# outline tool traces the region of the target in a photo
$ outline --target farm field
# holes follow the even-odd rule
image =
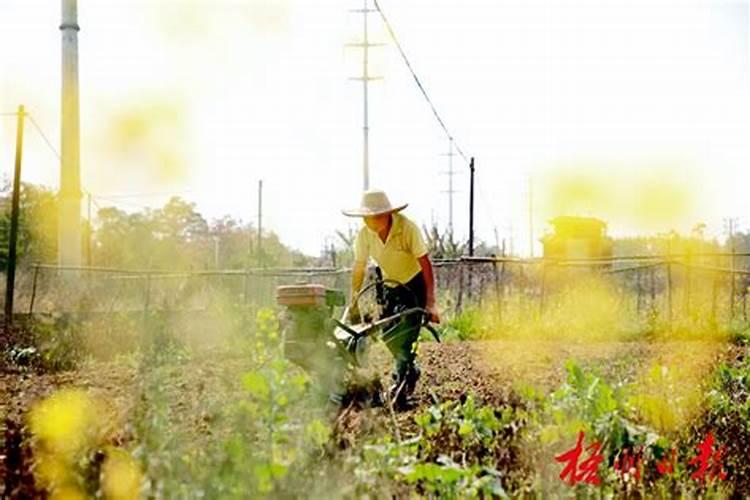
[[[324,406],[307,376],[293,365],[273,361],[273,332],[260,325],[268,358],[259,357],[259,344],[169,346],[158,352],[124,355],[108,361],[84,361],[73,369],[53,371],[7,367],[0,376],[1,410],[4,426],[1,473],[5,497],[18,498],[59,491],[85,494],[107,486],[106,473],[115,474],[124,493],[169,498],[177,492],[230,498],[252,490],[260,496],[407,497],[415,495],[459,497],[539,494],[570,495],[627,494],[637,496],[726,496],[750,494],[744,450],[750,436],[747,401],[750,358],[742,340],[644,340],[584,342],[527,340],[454,340],[420,343],[419,353],[422,375],[409,410],[397,412],[355,395],[338,410]],[[559,478],[565,465],[553,459],[576,444],[575,428],[586,429],[586,447],[594,434],[603,440],[603,459],[598,467],[599,485]],[[708,431],[714,436],[726,478],[711,478],[714,464],[709,462],[705,481],[690,478],[697,467],[688,465]],[[92,434],[58,417],[58,429],[35,429],[33,413],[45,406],[47,412],[68,411],[90,413],[83,421],[97,430]],[[366,375],[387,384],[391,360],[382,345],[375,345]],[[617,472],[613,465],[627,447],[633,452],[640,447],[643,452],[638,478]],[[678,460],[673,473],[658,477],[652,469],[674,447]],[[81,432],[79,448],[54,450],[54,435]],[[48,404],[56,398],[67,397],[82,407]],[[41,456],[54,465],[48,473],[33,464]]]

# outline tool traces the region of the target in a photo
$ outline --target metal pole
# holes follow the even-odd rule
[[[32,291],[29,308],[29,316],[33,315],[33,310],[35,301],[38,279],[39,266],[37,263],[34,267],[34,272],[32,286]]]
[[[77,22],[77,0],[62,0],[62,22],[60,26],[62,37],[62,76],[61,153],[60,204],[58,236],[58,264],[69,266],[81,266],[81,227],[80,206],[81,200],[80,177],[80,132],[79,109],[78,64],[78,32],[80,28]],[[78,275],[75,271],[65,273]]]
[[[12,324],[13,305],[16,262],[16,250],[19,214],[20,184],[22,159],[24,124],[25,112],[23,104],[18,108],[17,119],[16,152],[13,184],[12,203],[10,235],[9,241],[8,268],[6,287],[5,314],[5,321],[6,327]]]
[[[469,217],[469,256],[474,256],[474,195],[475,173],[475,164],[474,157],[471,157],[470,164],[470,194]]]

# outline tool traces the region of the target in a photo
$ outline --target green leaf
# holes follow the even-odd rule
[[[475,428],[474,423],[470,421],[464,420],[461,424],[459,428],[458,433],[460,436],[466,436],[473,432]]]
[[[268,381],[261,373],[255,372],[249,372],[243,376],[242,382],[245,389],[255,396],[262,399],[268,399],[270,392],[270,387]]]

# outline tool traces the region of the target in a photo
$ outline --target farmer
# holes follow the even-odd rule
[[[384,318],[409,308],[418,307],[426,309],[429,321],[439,323],[439,316],[435,301],[435,285],[433,271],[427,248],[416,224],[400,213],[407,205],[392,206],[386,194],[378,189],[363,192],[359,208],[343,211],[344,215],[364,218],[364,223],[355,240],[352,276],[352,298],[357,294],[363,283],[368,258],[372,257],[380,268],[386,281],[384,289],[385,293]],[[417,340],[419,335],[422,317],[417,314],[403,318],[399,323],[386,329],[382,338],[395,358],[395,362],[390,393],[397,406],[403,408],[415,387],[420,371],[415,362]],[[350,321],[358,322],[359,311],[351,310]]]

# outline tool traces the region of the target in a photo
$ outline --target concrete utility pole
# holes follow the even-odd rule
[[[379,46],[383,44],[374,44],[369,42],[368,25],[368,14],[377,11],[373,9],[369,9],[369,0],[364,0],[364,5],[362,9],[351,10],[351,12],[363,13],[363,42],[348,44],[346,46],[363,48],[363,69],[362,76],[358,77],[353,77],[350,79],[362,81],[363,85],[363,180],[363,190],[369,190],[369,129],[368,106],[368,86],[370,81],[380,79],[380,77],[374,77],[369,75],[369,51],[370,47]]]
[[[62,22],[60,26],[62,37],[62,80],[61,157],[60,196],[58,238],[58,264],[68,266],[81,266],[81,209],[80,166],[79,90],[78,83],[78,32],[80,28],[77,22],[77,0],[62,0]]]

